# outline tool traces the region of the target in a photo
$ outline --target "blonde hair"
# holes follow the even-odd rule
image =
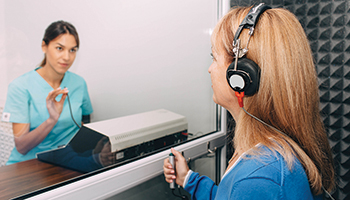
[[[334,188],[334,171],[333,160],[329,144],[319,111],[319,98],[317,77],[310,47],[304,31],[296,17],[286,9],[277,8],[265,11],[261,16],[255,28],[255,32],[249,43],[249,50],[246,57],[256,62],[261,68],[260,90],[253,96],[244,98],[244,106],[247,111],[286,134],[284,135],[266,126],[244,113],[240,113],[235,129],[234,144],[236,151],[240,154],[250,149],[256,149],[255,144],[260,143],[280,153],[284,158],[291,169],[296,155],[305,169],[313,193],[319,195],[322,191],[322,186],[329,191]],[[232,46],[234,35],[240,23],[247,14],[251,7],[233,9],[221,19],[215,28],[212,35],[212,48],[217,52],[224,52],[228,61],[233,62]],[[246,45],[248,37],[248,30],[244,29],[240,36],[242,49]]]

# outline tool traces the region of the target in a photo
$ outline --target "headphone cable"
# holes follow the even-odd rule
[[[327,190],[322,186],[323,191],[332,199],[330,200],[335,200]]]
[[[67,96],[69,108],[71,117],[76,125],[77,126],[80,128],[82,127],[80,126],[79,126],[77,122],[75,120],[73,116],[71,107],[70,100],[68,93],[67,92]]]
[[[288,135],[281,131],[269,124],[268,124],[262,120],[248,112],[243,106],[242,108],[246,114],[247,114],[256,120],[265,125],[271,128],[285,136],[289,138],[291,138]],[[322,188],[325,193],[333,200],[335,200],[331,195],[323,186],[322,184]]]
[[[269,124],[268,124],[262,120],[257,117],[253,115],[247,111],[246,110],[243,106],[242,108],[246,114],[247,114],[256,120],[265,125],[271,128],[285,136],[289,138],[290,138],[288,135],[281,131]]]
[[[172,189],[172,194],[176,197],[186,200],[188,200],[187,196],[183,195],[182,194],[179,187],[178,186],[178,191],[180,195],[176,194],[175,193],[175,189]]]

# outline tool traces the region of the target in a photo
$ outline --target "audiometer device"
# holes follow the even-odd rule
[[[152,111],[111,119],[83,125],[71,140],[64,147],[44,152],[38,153],[37,158],[42,161],[61,166],[82,172],[88,172],[132,158],[143,155],[148,154],[152,152],[180,142],[187,140],[187,133],[188,125],[186,117],[164,109],[161,109]]]

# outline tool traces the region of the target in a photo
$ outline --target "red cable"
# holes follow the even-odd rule
[[[237,92],[236,90],[235,95],[237,96],[239,105],[241,107],[243,107],[243,102],[244,92]]]

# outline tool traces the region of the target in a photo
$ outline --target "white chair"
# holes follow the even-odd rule
[[[11,152],[14,147],[14,141],[12,128],[12,124],[7,122],[3,122],[0,120],[0,167],[5,165],[9,157]],[[0,119],[1,119],[2,114],[3,110],[3,105],[0,105]]]

